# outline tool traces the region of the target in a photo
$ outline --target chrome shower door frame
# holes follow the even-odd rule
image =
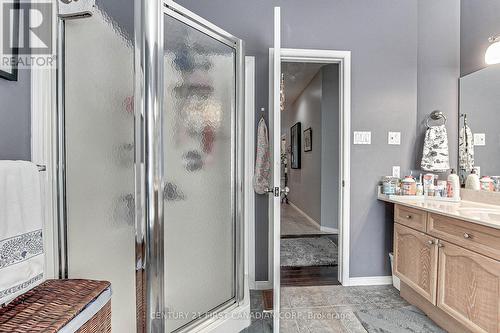
[[[165,306],[165,284],[163,191],[164,181],[163,140],[163,123],[164,65],[164,15],[168,15],[235,49],[235,67],[234,116],[231,124],[234,131],[234,138],[232,142],[232,186],[230,190],[233,194],[232,205],[232,218],[235,230],[235,297],[211,311],[228,314],[242,306],[245,301],[246,282],[245,277],[245,243],[243,207],[244,201],[244,67],[243,41],[237,38],[174,2],[170,0],[161,1],[136,1],[135,20],[135,72],[136,192],[136,273],[138,332],[164,332],[167,310]],[[220,320],[222,316],[202,316],[175,332],[197,331],[206,328]]]

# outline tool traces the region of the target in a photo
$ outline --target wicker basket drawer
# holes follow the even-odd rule
[[[0,309],[0,333],[56,333],[69,323],[101,294],[110,287],[110,283],[105,281],[81,280],[71,279],[69,280],[48,280],[15,299],[6,306]],[[75,331],[79,333],[111,333],[111,301],[108,301],[96,314]]]
[[[399,205],[396,205],[394,215],[395,222],[399,223],[419,231],[425,232],[426,230],[427,212],[420,210],[407,207]]]
[[[442,215],[429,213],[427,232],[431,235],[443,240],[447,241],[500,261],[500,230],[473,223],[447,217]]]

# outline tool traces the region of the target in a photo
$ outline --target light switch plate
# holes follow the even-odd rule
[[[400,175],[400,166],[393,166],[392,169],[392,176],[394,177],[401,178]]]
[[[391,145],[400,145],[401,143],[401,132],[389,132],[388,135],[388,144]]]
[[[369,131],[355,131],[354,134],[354,144],[363,144],[367,145],[371,144],[371,132]]]
[[[484,146],[486,145],[485,134],[486,133],[475,133],[473,134],[474,138],[474,146]]]

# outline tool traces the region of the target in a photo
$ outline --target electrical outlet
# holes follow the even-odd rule
[[[355,131],[354,134],[354,144],[361,144],[370,145],[371,143],[371,132],[369,131]]]
[[[394,177],[401,178],[400,175],[400,166],[393,166],[392,169],[392,176]]]
[[[474,146],[484,146],[486,145],[485,134],[486,133],[475,133],[473,134],[474,140]]]
[[[388,135],[388,144],[391,145],[400,145],[401,143],[401,132],[389,132]]]

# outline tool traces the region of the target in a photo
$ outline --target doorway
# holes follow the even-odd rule
[[[317,50],[303,49],[281,49],[280,44],[280,9],[275,7],[275,23],[274,48],[269,51],[270,71],[270,115],[269,119],[270,127],[271,157],[273,167],[272,174],[272,183],[274,188],[279,187],[281,180],[280,150],[276,149],[281,147],[281,119],[282,115],[281,106],[281,68],[283,63],[299,63],[338,64],[339,108],[339,157],[338,164],[339,169],[338,180],[339,185],[338,210],[338,265],[337,280],[344,286],[349,285],[349,232],[350,210],[350,110],[351,93],[350,91],[351,55],[350,51]],[[270,273],[273,284],[273,313],[278,313],[281,308],[280,294],[281,290],[281,269],[280,265],[281,257],[281,198],[269,197],[269,216],[272,232],[269,251],[273,268]],[[279,330],[280,324],[280,316],[274,316],[273,323],[275,330]],[[301,133],[302,129],[296,128],[295,133]],[[290,162],[294,162],[292,157]]]
[[[280,266],[282,286],[307,286],[340,284],[338,277],[338,237],[340,178],[340,75],[338,63],[303,62],[282,61],[281,66],[280,98],[281,114],[281,185],[282,190],[280,229]]]

